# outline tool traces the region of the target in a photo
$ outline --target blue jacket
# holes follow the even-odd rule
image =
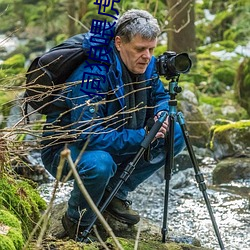
[[[95,74],[104,75],[104,68],[107,69],[105,73],[105,79],[99,87],[100,89],[96,90],[98,86],[92,85],[93,91],[97,92],[93,95],[88,95],[82,91],[82,79],[89,63],[93,64],[98,62],[89,59],[81,64],[72,74],[67,81],[69,86],[61,93],[63,97],[54,103],[55,107],[47,117],[47,124],[52,124],[64,130],[57,129],[57,132],[47,130],[46,126],[44,136],[53,136],[62,134],[60,141],[67,137],[81,148],[88,141],[87,150],[103,150],[115,155],[122,155],[135,153],[140,148],[140,144],[145,136],[145,129],[142,127],[138,129],[127,129],[124,125],[124,116],[123,112],[125,107],[124,91],[123,84],[121,63],[114,51],[114,43],[111,39],[108,48],[109,53],[104,56],[109,58],[108,67],[104,66],[101,68],[97,66],[93,66],[91,72]],[[147,118],[156,114],[160,111],[169,111],[168,105],[169,95],[166,91],[156,72],[155,65],[155,57],[152,57],[144,76],[146,80],[147,92],[147,105],[152,112],[148,112]],[[90,48],[97,45],[90,40],[92,33],[86,33],[83,43],[83,48]],[[47,146],[52,141],[46,141]],[[63,113],[62,110],[70,110]],[[74,85],[71,83],[79,81]],[[54,144],[57,140],[52,140]]]

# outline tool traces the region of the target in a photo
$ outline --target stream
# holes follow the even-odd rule
[[[228,184],[212,185],[212,171],[216,164],[212,158],[207,157],[202,160],[200,168],[203,174],[207,188],[207,192],[219,230],[223,242],[226,250],[250,250],[250,202],[249,198],[250,188],[250,180],[244,180],[234,181]],[[170,187],[168,209],[168,224],[169,232],[180,238],[190,237],[198,239],[203,247],[207,247],[216,250],[220,249],[213,227],[202,193],[197,186],[193,168],[189,168],[174,173],[170,181]],[[158,171],[145,182],[139,186],[135,192],[131,193],[129,197],[133,202],[132,208],[138,210],[141,216],[148,219],[154,224],[159,226],[159,233],[162,226],[162,221],[164,210],[165,180],[162,177],[162,171]],[[68,199],[72,186],[72,181],[61,187],[57,194],[55,202],[59,203]],[[54,182],[43,184],[39,187],[42,197],[47,201],[49,201]]]

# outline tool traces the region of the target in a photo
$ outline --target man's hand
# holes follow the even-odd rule
[[[156,138],[154,139],[165,138],[166,133],[169,131],[169,124],[168,115],[167,117],[163,123],[161,127],[157,133],[155,137]],[[163,111],[162,111],[158,113],[157,114],[154,118],[155,122],[157,121]]]

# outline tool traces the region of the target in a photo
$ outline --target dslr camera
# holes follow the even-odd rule
[[[156,66],[157,72],[160,76],[164,76],[168,80],[172,79],[178,76],[182,73],[187,73],[190,69],[192,65],[192,61],[187,53],[185,53],[175,54],[177,53],[172,51],[169,51],[165,52],[156,59]]]

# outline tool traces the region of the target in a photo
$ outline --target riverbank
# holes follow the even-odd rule
[[[249,231],[250,227],[249,223],[250,217],[249,203],[247,194],[250,190],[250,180],[233,182],[221,185],[212,185],[212,172],[215,166],[215,161],[211,158],[203,158],[201,170],[203,173],[207,187],[207,191],[224,244],[227,250],[247,250],[250,245]],[[168,226],[171,232],[183,239],[183,237],[195,237],[201,241],[202,246],[216,250],[220,250],[203,197],[197,186],[192,167],[178,172],[174,174],[170,182],[170,198],[168,207],[169,217]],[[141,217],[145,218],[151,221],[158,229],[159,235],[162,224],[162,220],[164,204],[164,198],[165,182],[162,178],[162,174],[158,172],[150,178],[134,192],[129,195],[133,203],[133,208],[139,211]],[[68,199],[72,186],[72,181],[63,185],[57,193],[56,200],[57,204]],[[39,189],[42,196],[48,201],[50,198],[50,194],[54,182],[41,185]]]

